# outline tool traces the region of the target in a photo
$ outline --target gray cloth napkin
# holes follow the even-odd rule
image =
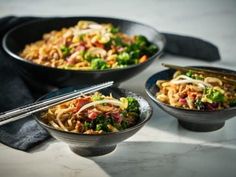
[[[26,118],[12,123],[4,125],[0,127],[0,142],[8,146],[21,150],[26,151],[40,143],[50,137],[49,136],[48,133],[42,128],[38,125],[36,121],[30,116]],[[13,68],[4,60],[4,56],[0,50],[0,108],[0,112],[6,111],[29,103],[32,103],[34,100],[31,93],[25,84],[19,76],[15,73]]]

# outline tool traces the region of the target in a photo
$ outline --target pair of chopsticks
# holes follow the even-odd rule
[[[81,95],[83,95],[95,92],[102,89],[112,86],[114,82],[113,81],[109,81],[111,82],[108,82],[92,86],[84,89],[76,90],[73,91],[68,93],[57,96],[34,103],[23,106],[6,112],[0,113],[0,126],[10,122],[18,120],[26,117],[32,114],[46,109],[52,106],[68,101],[77,97]]]
[[[191,67],[187,67],[179,66],[175,65],[167,64],[162,63],[163,66],[169,68],[177,70],[186,72],[190,70],[195,73],[206,75],[218,77],[218,78],[223,79],[221,80],[235,85],[236,85],[236,74],[220,71],[218,71],[207,69]]]

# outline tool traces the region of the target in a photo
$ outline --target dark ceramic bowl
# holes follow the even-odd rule
[[[146,81],[146,86],[145,84],[146,91],[149,96],[158,106],[169,114],[178,119],[179,124],[183,127],[189,130],[201,132],[205,132],[214,131],[223,127],[225,123],[226,120],[236,116],[236,107],[233,107],[221,110],[212,111],[208,111],[190,110],[179,108],[174,107],[167,104],[163,103],[156,99],[156,94],[159,90],[159,89],[156,85],[156,81],[159,80],[167,80],[171,79],[175,70],[169,69],[165,70],[157,73],[153,75]],[[221,68],[211,67],[200,67],[198,68],[203,68],[222,71],[229,73],[233,73],[235,74],[236,72],[231,70]]]
[[[9,31],[4,37],[2,42],[4,49],[8,55],[9,60],[15,65],[20,74],[24,77],[24,79],[32,84],[40,87],[45,86],[62,87],[78,85],[83,85],[94,84],[112,80],[117,84],[130,78],[134,76],[143,70],[153,62],[155,58],[159,57],[162,54],[165,43],[164,36],[159,33],[156,29],[150,26],[139,23],[132,21],[113,18],[101,17],[66,17],[64,18],[46,18],[25,23],[14,28]],[[73,70],[69,70],[54,68],[36,64],[31,62],[24,59],[19,56],[19,52],[23,50],[25,45],[41,39],[42,35],[53,30],[58,30],[64,27],[68,27],[73,26],[80,20],[88,20],[95,21],[99,23],[111,23],[114,25],[119,27],[121,31],[127,34],[132,35],[137,34],[141,34],[147,37],[149,41],[153,43],[158,46],[159,50],[151,57],[145,62],[141,64],[132,65],[124,68],[103,70],[77,71]]]
[[[64,142],[68,144],[71,150],[76,153],[83,156],[92,156],[103,155],[113,151],[116,147],[117,143],[121,142],[133,135],[144,126],[144,125],[151,117],[152,113],[152,109],[148,102],[142,97],[130,91],[113,87],[114,88],[108,88],[100,91],[104,94],[108,94],[112,93],[113,96],[117,98],[130,96],[135,98],[139,102],[140,106],[141,117],[139,122],[134,126],[124,130],[118,132],[101,134],[97,135],[91,135],[75,133],[58,130],[44,123],[39,116],[40,112],[34,116],[37,122],[51,134],[55,138]],[[63,89],[53,92],[49,93],[49,94],[41,98],[40,100],[63,94],[70,91],[74,91],[75,87],[71,88]]]

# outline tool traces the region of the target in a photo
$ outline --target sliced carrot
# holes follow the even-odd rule
[[[112,65],[116,62],[113,60],[109,60],[111,61],[107,61],[107,63],[110,65]]]
[[[143,63],[143,62],[147,61],[148,57],[145,55],[144,55],[139,59],[139,63]]]
[[[95,46],[100,48],[104,48],[104,44],[97,42],[96,41]]]

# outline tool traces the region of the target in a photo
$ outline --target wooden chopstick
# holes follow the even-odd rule
[[[206,69],[191,67],[184,67],[170,64],[166,64],[162,63],[163,66],[169,68],[181,71],[186,71],[186,72],[190,70],[196,73],[202,74],[205,75],[207,74],[217,76],[215,77],[219,77],[226,82],[229,82],[233,84],[236,84],[236,74],[223,72],[219,71],[217,71]]]
[[[34,103],[23,106],[12,110],[1,113],[0,114],[0,125],[3,125],[10,122],[15,121],[22,118],[26,117],[34,113],[48,108],[64,102],[68,101],[77,97],[84,94],[88,94],[105,88],[112,86],[114,82],[113,81],[109,81],[111,82],[108,82],[96,85],[84,89],[76,90],[72,91],[74,92],[69,92],[69,93],[53,97],[53,98],[48,99],[44,100]]]

